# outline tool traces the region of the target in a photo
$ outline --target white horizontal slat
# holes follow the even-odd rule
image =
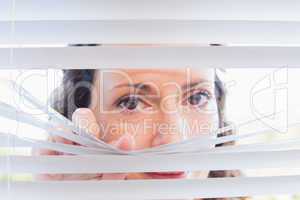
[[[163,67],[167,68],[190,67],[203,67],[205,68],[214,67],[230,68],[239,67],[300,67],[300,47],[199,47],[195,46],[191,47],[144,47],[108,46],[106,47],[70,47],[48,48],[14,48],[13,53],[12,66],[9,62],[9,52],[12,50],[8,48],[0,48],[0,61],[2,69],[8,66],[11,68],[66,68],[118,68],[126,66],[132,68],[159,68]]]
[[[300,150],[289,150],[285,151],[262,151],[240,152],[227,152],[205,153],[180,153],[176,154],[138,155],[107,155],[73,156],[10,156],[9,163],[7,163],[7,157],[0,157],[0,172],[7,172],[7,164],[11,165],[9,171],[13,173],[71,173],[107,173],[132,172],[182,171],[183,170],[189,171],[200,170],[221,170],[244,169],[277,168],[300,168]]]
[[[296,0],[247,0],[243,1],[237,0],[150,0],[143,0],[58,0],[15,0],[15,18],[18,20],[82,20],[105,19],[194,19],[215,20],[215,19],[228,20],[300,20],[300,3]],[[11,4],[12,0],[0,0],[0,20],[9,20],[10,16],[7,7]]]
[[[9,68],[12,50],[8,48],[6,49],[0,48],[0,68]]]
[[[126,44],[130,43],[173,44],[183,44],[190,43],[207,44],[211,43],[234,44],[286,45],[300,45],[300,22],[270,21],[238,21],[211,20],[207,21],[191,20],[121,20],[74,21],[19,21],[14,24],[14,40],[10,38],[11,29],[6,30],[2,27],[10,27],[10,22],[5,21],[0,23],[0,30],[4,30],[0,36],[0,44],[72,44],[77,43]]]
[[[28,148],[47,149],[60,152],[77,155],[92,155],[109,154],[113,154],[109,150],[105,150],[93,148],[84,147],[80,146],[69,145],[58,143],[53,143],[45,141],[25,139],[20,138],[11,136],[3,135],[0,134],[0,148]],[[206,152],[204,153],[213,152],[244,152],[259,151],[263,151],[294,150],[299,149],[300,144],[300,140],[296,140],[294,141],[290,140],[286,141],[268,144],[261,143],[255,144],[241,145],[227,146],[216,148],[209,149],[205,150],[200,148],[196,148],[191,145],[193,147],[185,148],[183,152],[182,149],[175,148],[173,151],[169,152],[163,149],[161,153],[163,154],[174,153],[197,152]],[[158,152],[151,152],[150,153],[154,154]],[[139,151],[135,153],[140,153]]]
[[[109,150],[104,151],[106,150],[91,148],[83,147],[81,146],[69,145],[61,143],[51,143],[51,142],[32,139],[25,138],[21,138],[11,135],[12,136],[6,135],[1,135],[0,133],[0,148],[16,148],[21,147],[41,149],[48,149],[54,151],[63,152],[63,153],[79,155],[84,154],[84,155],[89,154],[95,155],[104,154],[109,152]]]
[[[11,136],[9,135],[5,135],[0,133],[0,148],[3,147],[29,147],[33,145],[30,142],[22,140],[12,135]]]
[[[11,0],[1,0],[0,3],[0,21],[5,20],[11,20],[12,18],[12,5],[13,5]]]
[[[280,177],[263,177],[241,178],[223,178],[199,180],[200,179],[188,180],[141,180],[119,181],[85,181],[69,182],[63,181],[57,182],[13,182],[9,183],[9,190],[7,189],[8,184],[2,182],[2,187],[0,187],[1,197],[6,197],[11,200],[75,200],[120,199],[140,200],[143,199],[183,199],[206,198],[235,197],[265,195],[288,194],[294,194],[299,192],[300,176],[284,176]]]

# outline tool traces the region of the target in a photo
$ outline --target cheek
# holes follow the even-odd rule
[[[219,128],[219,118],[218,107],[215,99],[210,101],[209,101],[207,105],[203,108],[191,107],[187,107],[182,114],[183,118],[184,118],[182,126],[186,127],[188,127],[183,129],[185,132],[186,138],[196,137],[197,136],[205,134],[208,134],[215,131]]]
[[[202,113],[200,114],[195,112],[193,113],[191,113],[186,116],[185,115],[184,126],[187,128],[184,128],[186,137],[187,138],[195,137],[200,135],[207,134],[208,134],[214,131],[219,128],[219,118],[217,113],[206,113],[208,114]]]
[[[135,137],[134,135],[135,141],[135,149],[138,150],[144,149],[147,148],[151,148],[153,139],[155,136],[155,130],[151,124],[150,123],[147,125],[143,123],[144,124],[140,123],[142,124],[139,124],[139,129],[138,127],[135,131]]]
[[[125,134],[129,134],[133,136],[134,140],[134,150],[138,150],[148,148],[150,148],[152,144],[153,138],[155,135],[155,123],[152,118],[144,116],[142,119],[138,118],[134,119],[122,119],[125,117],[114,115],[116,116],[110,115],[111,116],[105,115],[107,116],[101,116],[99,121],[101,121],[102,133],[102,140],[106,142],[106,143],[110,143],[117,140]]]

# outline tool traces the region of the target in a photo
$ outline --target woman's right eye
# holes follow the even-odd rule
[[[125,110],[133,111],[137,109],[139,105],[140,101],[140,99],[138,97],[134,96],[129,96],[122,98],[117,104],[118,107],[122,109],[127,109]]]

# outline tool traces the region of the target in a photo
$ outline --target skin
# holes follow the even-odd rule
[[[128,69],[126,70],[103,70],[97,72],[92,90],[92,100],[90,108],[79,108],[74,112],[72,120],[83,128],[87,129],[90,133],[108,143],[124,150],[139,150],[176,142],[203,134],[209,134],[210,131],[217,129],[219,123],[216,98],[214,89],[215,73],[213,69],[197,70],[180,70],[142,69],[140,70]],[[142,179],[165,178],[164,173],[162,176],[145,173],[133,173],[129,174],[103,174],[81,175],[41,175],[38,177],[42,179],[63,180],[72,180],[133,179]],[[175,176],[172,178],[187,178],[191,177],[206,178],[209,173],[204,171],[191,174],[186,172],[179,177]],[[56,155],[60,153],[46,150],[42,150],[37,154],[48,155]],[[74,144],[61,138],[49,138],[58,142]]]

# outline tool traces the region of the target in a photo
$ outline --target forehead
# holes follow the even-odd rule
[[[99,70],[97,74],[98,76],[98,80],[101,79],[101,82],[106,83],[111,85],[130,82],[134,83],[141,82],[154,82],[159,83],[172,82],[183,83],[187,81],[195,81],[200,80],[202,81],[213,82],[215,78],[215,69],[193,69],[187,68],[185,69],[128,69],[123,69],[103,70]]]

